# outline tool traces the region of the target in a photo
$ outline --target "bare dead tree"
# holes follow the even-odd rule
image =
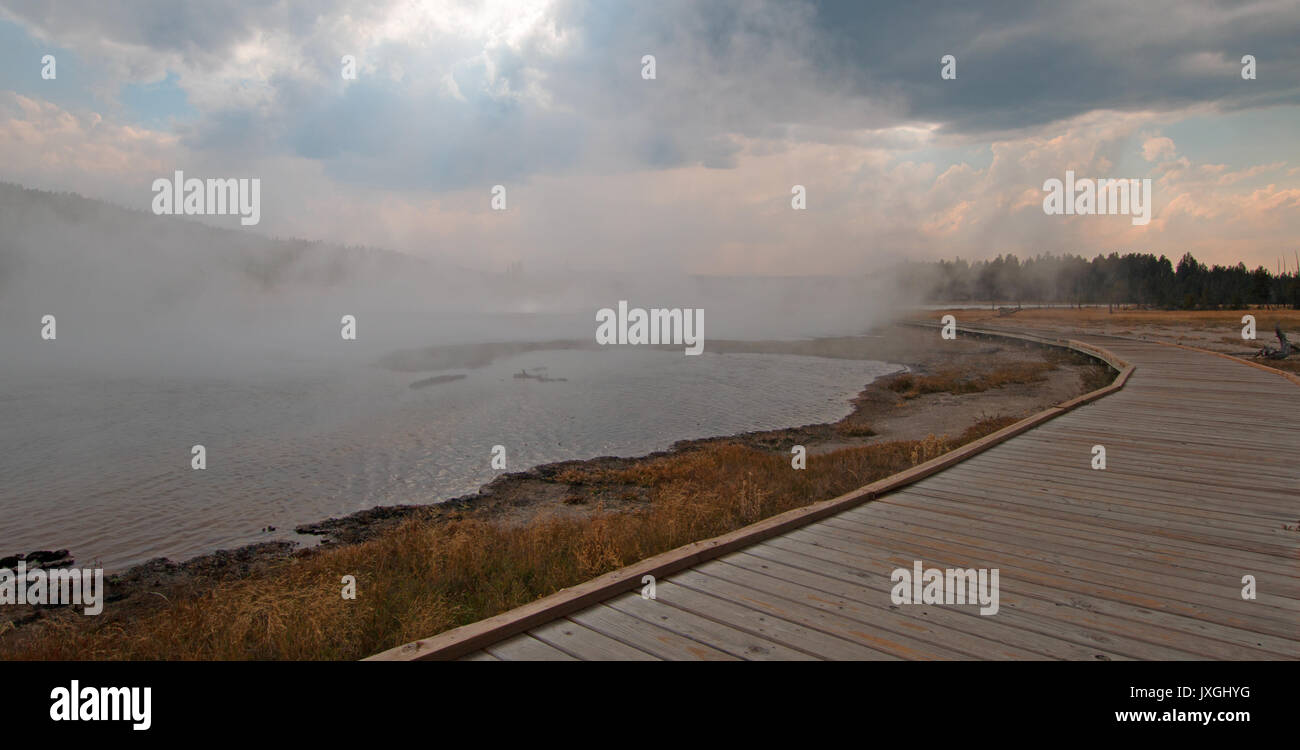
[[[1278,360],[1285,359],[1293,353],[1294,349],[1280,327],[1280,324],[1275,324],[1275,333],[1279,341],[1279,347],[1275,349],[1266,345],[1256,354],[1256,357]]]

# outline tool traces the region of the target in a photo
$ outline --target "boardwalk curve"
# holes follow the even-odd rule
[[[1286,426],[1300,404],[1300,388],[1277,374],[1206,353],[1147,341],[1085,337],[1072,346],[1091,351],[1125,370],[1120,383],[1050,410],[940,459],[844,496],[672,552],[488,620],[384,652],[371,659],[571,660],[630,659],[1090,659],[1300,659],[1300,432]],[[926,568],[999,570],[998,612],[981,616],[978,604],[893,604],[891,571],[914,568],[918,561]],[[639,595],[642,570],[658,572],[654,600]],[[1091,466],[1097,444],[1106,448],[1106,469]],[[1253,578],[1254,599],[1243,598],[1243,590]]]

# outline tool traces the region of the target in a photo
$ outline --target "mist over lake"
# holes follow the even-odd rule
[[[473,492],[500,472],[490,467],[492,446],[504,445],[510,472],[551,461],[652,452],[679,440],[839,419],[861,387],[891,368],[881,363],[760,354],[711,354],[709,338],[773,338],[861,332],[885,297],[864,297],[862,279],[781,279],[593,274],[561,269],[483,273],[381,250],[267,238],[173,217],[157,217],[82,198],[0,185],[0,402],[5,418],[0,424],[0,553],[67,547],[80,560],[116,569],[159,556],[178,559],[259,541],[294,538],[293,526],[380,505],[430,503]],[[681,347],[596,346],[596,311],[622,300],[636,306],[705,308],[703,356],[685,356]],[[206,450],[206,469],[191,468],[191,448]],[[524,369],[547,373],[548,381],[512,377]],[[344,320],[354,320],[355,339],[346,335]],[[46,338],[46,315],[58,323]]]
[[[605,455],[638,455],[667,448],[676,440],[834,420],[849,412],[849,400],[868,381],[897,368],[882,363],[782,355],[710,354],[689,358],[674,352],[618,348],[599,350],[541,351],[506,357],[479,369],[459,370],[466,378],[418,389],[408,387],[418,376],[359,363],[265,366],[248,375],[92,377],[73,373],[7,377],[0,401],[8,418],[0,426],[0,484],[6,496],[3,542],[9,551],[68,546],[78,559],[118,569],[158,556],[180,559],[258,541],[307,538],[293,533],[293,526],[378,505],[433,502],[471,492],[500,473],[490,467],[492,445],[505,445],[509,471],[520,471],[540,463]],[[206,446],[207,469],[191,470],[190,446]],[[554,383],[512,377],[522,369],[544,368]]]

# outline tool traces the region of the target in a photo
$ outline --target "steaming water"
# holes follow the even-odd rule
[[[623,348],[592,351],[545,351],[501,359],[484,368],[462,371],[466,379],[413,390],[407,385],[432,373],[397,373],[359,364],[337,364],[330,367],[230,377],[105,378],[82,375],[6,377],[0,404],[0,554],[69,547],[80,563],[119,569],[158,556],[179,559],[257,541],[304,538],[291,532],[294,526],[379,505],[432,502],[472,492],[499,473],[489,468],[492,445],[504,445],[511,472],[552,461],[608,455],[638,455],[667,448],[676,440],[837,420],[849,412],[849,400],[869,381],[899,368],[884,363],[776,355],[727,354],[686,357],[680,353]],[[565,383],[514,379],[511,374],[538,366]],[[190,470],[190,448],[197,443],[207,447],[207,470]]]

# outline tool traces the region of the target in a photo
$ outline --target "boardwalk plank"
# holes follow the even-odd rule
[[[527,632],[532,636],[580,659],[589,660],[653,661],[659,659],[645,651],[628,645],[620,641],[567,618],[562,618]]]
[[[993,545],[1014,548],[1021,546],[1046,552],[1057,552],[1122,568],[1140,568],[1179,580],[1180,585],[1193,589],[1221,583],[1225,575],[1231,576],[1242,568],[1218,562],[1199,561],[1179,555],[1175,556],[1147,554],[1132,545],[1108,544],[1095,536],[1081,539],[1042,525],[1010,523],[1003,518],[962,515],[938,505],[939,500],[923,505],[905,505],[892,503],[869,516],[843,515],[825,522],[826,526],[856,532],[863,528],[879,528],[878,520],[885,519],[897,523],[896,528],[916,527],[926,529],[929,536],[947,538],[946,530],[956,521],[964,533]],[[1300,602],[1300,586],[1290,585],[1273,593]]]
[[[612,608],[603,603],[574,614],[569,618],[587,627],[666,660],[738,661],[739,658],[701,642],[678,634],[669,629],[653,624]]]
[[[1017,473],[1017,481],[1004,483],[1023,489],[1034,489],[1045,484],[1044,491],[1053,491],[1065,497],[1077,497],[1081,499],[1100,496],[1110,502],[1122,502],[1165,512],[1180,513],[1184,509],[1202,514],[1206,511],[1234,516],[1254,522],[1261,519],[1267,522],[1289,521],[1295,510],[1295,501],[1280,495],[1276,501],[1265,500],[1256,492],[1248,503],[1242,503],[1240,493],[1221,493],[1201,488],[1194,497],[1179,496],[1166,489],[1139,488],[1124,484],[1123,475],[1117,477],[1117,484],[1110,484],[1111,479],[1095,480],[1080,477],[1044,482],[1029,472]],[[964,487],[969,483],[939,474],[907,489],[945,488]]]
[[[901,539],[896,535],[884,534],[877,538],[849,542],[811,527],[780,538],[848,552],[861,549],[864,543],[890,545],[899,566],[910,566],[913,560],[944,562],[946,567],[1000,568],[1003,589],[1012,580],[1032,582],[1047,590],[1061,592],[1055,600],[1073,604],[1075,594],[1082,594],[1128,606],[1128,616],[1136,620],[1157,624],[1161,630],[1174,629],[1191,635],[1208,630],[1221,634],[1224,639],[1245,646],[1264,648],[1263,642],[1272,643],[1277,653],[1291,653],[1297,646],[1295,620],[1261,615],[1262,608],[1237,607],[1235,611],[1228,611],[1237,590],[1225,584],[1218,592],[1189,597],[1186,590],[1172,592],[1157,586],[1125,582],[1118,586],[1115,578],[1076,568],[1062,568],[1018,555],[1006,555],[990,550],[920,539]],[[1225,608],[1218,609],[1202,601],[1188,600],[1207,599]],[[908,550],[908,555],[898,555],[898,549]]]
[[[869,660],[897,660],[899,657],[776,615],[771,611],[758,610],[729,599],[710,594],[666,580],[657,586],[657,600],[698,615],[824,659]]]
[[[1061,623],[1017,612],[1000,612],[998,617],[980,615],[977,608],[922,605],[894,606],[890,598],[893,582],[876,568],[865,570],[774,546],[761,544],[723,559],[728,564],[764,571],[770,575],[805,585],[812,589],[842,596],[873,606],[888,606],[906,616],[927,621],[951,630],[978,635],[991,641],[1022,646],[1042,655],[1036,658],[1121,660],[1129,658],[1102,645],[1108,638],[1099,631],[1072,633],[1073,638],[1064,638]]]
[[[1259,568],[1285,576],[1294,572],[1296,564],[1290,560],[1265,558],[1236,550],[1229,550],[1213,545],[1154,537],[1137,531],[1100,526],[1080,521],[1062,520],[1032,511],[1036,509],[1006,504],[995,504],[987,500],[972,499],[967,493],[923,491],[911,487],[906,494],[894,494],[877,502],[896,503],[905,499],[928,508],[941,509],[955,518],[966,517],[1000,521],[1009,529],[1025,526],[1051,530],[1079,540],[1092,540],[1130,550],[1135,554],[1148,554],[1164,560],[1202,569],[1203,563],[1213,563],[1220,569],[1226,564]]]
[[[1110,592],[1104,586],[1084,587],[1061,586],[1058,582],[1019,568],[1012,574],[1004,567],[1000,583],[1002,608],[1035,614],[1056,624],[1046,632],[1056,632],[1064,638],[1070,629],[1105,633],[1101,643],[1132,658],[1174,660],[1201,658],[1230,659],[1259,659],[1300,658],[1296,643],[1284,640],[1273,641],[1277,652],[1265,650],[1263,641],[1253,638],[1256,634],[1242,628],[1226,628],[1199,618],[1175,616],[1141,606],[1140,602],[1119,602],[1103,597]],[[931,549],[910,560],[907,556],[884,559],[856,554],[867,548],[857,547],[853,553],[788,537],[780,537],[765,544],[851,565],[874,566],[876,571],[887,571],[891,566],[910,567],[913,559],[922,559],[926,566],[965,567],[970,565],[970,558]]]
[[[1204,618],[1237,627],[1248,621],[1258,632],[1270,632],[1283,637],[1293,637],[1296,632],[1296,600],[1272,596],[1255,602],[1240,599],[1240,575],[1226,575],[1219,586],[1201,585],[1135,567],[1111,566],[1081,557],[1040,550],[1026,546],[1007,550],[1004,545],[951,531],[937,532],[918,526],[881,521],[879,525],[850,532],[819,523],[791,533],[791,538],[807,539],[841,549],[852,549],[863,544],[889,544],[906,549],[925,549],[958,554],[958,567],[999,567],[1005,570],[1027,573],[1032,570],[1049,581],[1068,587],[1081,583],[1098,585],[1113,590],[1115,599],[1154,607],[1163,600],[1175,611],[1189,607]],[[967,556],[982,563],[961,563],[960,556]],[[1260,581],[1269,577],[1260,573]]]
[[[995,619],[999,622],[1013,623],[1017,627],[1057,638],[1066,644],[1076,644],[1090,648],[1087,659],[1110,660],[1118,654],[1122,658],[1156,658],[1174,660],[1195,658],[1192,651],[1153,645],[1145,641],[1116,633],[1118,618],[1102,616],[1091,623],[1085,624],[1061,620],[1058,611],[1061,605],[1054,600],[1040,601],[1026,595],[1019,607],[999,610],[998,615],[984,619]],[[851,554],[783,537],[752,547],[752,554],[768,559],[794,560],[793,556],[814,560],[815,570],[850,579],[854,576],[884,576],[894,567],[909,567],[912,561],[901,557],[888,558],[892,554],[884,551],[864,555],[868,548],[862,548]],[[1077,601],[1087,603],[1086,599],[1080,596]]]
[[[871,645],[908,658],[930,658],[966,659],[971,658],[1023,659],[1042,658],[1039,654],[959,632],[948,632],[944,638],[929,625],[911,620],[892,610],[875,608],[853,600],[810,589],[772,576],[763,571],[753,571],[715,561],[698,567],[693,572],[727,582],[723,584],[700,578],[695,580],[712,590],[746,591],[743,596],[753,596],[752,591],[773,596],[763,598],[775,607],[795,612],[833,633],[864,641]],[[816,610],[825,614],[819,615],[808,610]]]
[[[484,649],[491,655],[505,661],[575,661],[575,657],[535,638],[525,632],[519,635]]]
[[[636,594],[630,594],[610,600],[605,604],[618,611],[660,626],[688,639],[709,644],[713,647],[738,658],[750,661],[780,660],[785,661],[814,661],[818,658],[803,651],[790,648],[774,641],[754,634],[695,614],[658,600],[647,600]]]

